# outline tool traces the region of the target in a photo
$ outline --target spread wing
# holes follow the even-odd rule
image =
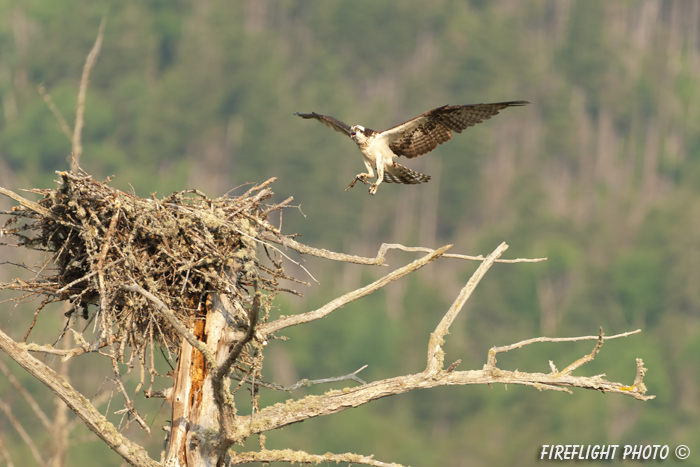
[[[316,119],[321,123],[337,131],[345,134],[350,137],[351,131],[351,127],[347,124],[333,117],[322,115],[313,112],[311,113],[295,113],[293,114],[306,119]]]
[[[396,155],[411,158],[426,154],[434,149],[440,144],[450,140],[455,132],[459,133],[468,127],[473,126],[499,113],[502,109],[512,106],[522,106],[529,103],[525,101],[511,101],[499,103],[464,105],[447,105],[433,109],[413,119],[382,132],[382,136],[388,139],[389,146]]]

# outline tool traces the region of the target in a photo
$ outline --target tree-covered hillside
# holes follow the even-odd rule
[[[694,459],[700,452],[700,172],[700,3],[679,1],[546,0],[338,2],[284,0],[93,2],[32,0],[0,2],[0,185],[11,189],[53,186],[54,171],[67,169],[71,145],[37,88],[42,84],[68,122],[73,122],[80,74],[103,15],[108,14],[102,51],[92,72],[86,107],[82,167],[99,179],[115,174],[114,186],[145,196],[193,187],[217,197],[245,183],[279,177],[272,186],[279,202],[291,195],[302,210],[288,209],[281,220],[284,233],[301,233],[306,244],[373,257],[382,242],[434,248],[451,242],[458,254],[487,254],[503,240],[511,244],[507,257],[549,257],[546,263],[495,266],[452,329],[447,359],[462,359],[461,368],[482,368],[489,348],[539,336],[595,335],[600,325],[609,335],[641,328],[642,334],[605,344],[605,351],[584,371],[633,382],[635,357],[642,357],[649,370],[646,383],[656,400],[646,403],[594,393],[541,393],[528,388],[446,388],[392,398],[332,417],[290,427],[267,440],[270,447],[293,444],[308,451],[360,451],[413,466],[534,464],[543,444],[649,444],[688,445]],[[269,379],[284,382],[346,374],[367,363],[366,381],[422,369],[427,336],[477,265],[443,259],[408,280],[344,308],[338,315],[302,330],[289,330],[294,352],[280,351]],[[363,185],[344,191],[354,175],[364,170],[360,153],[350,139],[292,113],[314,111],[381,131],[438,105],[527,100],[532,104],[507,110],[405,165],[433,176],[430,183],[415,186],[383,184],[372,198]],[[357,266],[333,267],[310,261],[307,265],[322,284],[306,291],[304,300],[281,298],[280,314],[304,311],[380,275]],[[588,343],[567,345],[544,344],[498,360],[512,369],[549,372],[548,359],[562,365],[591,351]],[[77,466],[104,454],[106,465],[120,465],[116,455],[105,454],[94,444],[79,444],[70,456]],[[0,413],[0,439],[17,459],[28,455],[18,435]],[[24,323],[24,314],[2,304],[0,320]],[[5,379],[0,375],[0,398],[16,398]],[[394,252],[388,261],[393,267],[414,256]],[[162,440],[158,434],[143,440],[157,454]],[[16,260],[16,252],[0,248],[0,261]]]

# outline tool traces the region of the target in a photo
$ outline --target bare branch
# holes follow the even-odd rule
[[[507,352],[511,350],[518,349],[530,344],[544,342],[573,342],[585,340],[598,340],[601,336],[580,336],[582,337],[559,338],[541,337],[529,339],[513,344],[505,346],[494,347],[489,350],[487,366],[495,367],[496,360],[495,356],[499,353]],[[607,340],[630,336],[641,332],[641,328],[637,330],[611,336],[603,337],[603,340]]]
[[[17,379],[4,362],[5,361],[0,360],[0,370],[5,376],[15,389],[19,393],[23,396],[36,415],[39,419],[46,430],[49,431],[52,429],[52,423],[31,394],[27,390]]]
[[[505,259],[497,259],[493,262],[500,263],[506,263],[510,264],[517,263],[533,263],[546,261],[549,258],[543,257],[545,258],[527,258]],[[482,255],[474,256],[454,254],[448,254],[443,256],[446,258],[452,258],[469,260],[478,261],[482,261],[485,259]]]
[[[250,196],[253,192],[261,190],[277,180],[279,178],[275,177],[272,177],[267,180],[261,184],[255,185],[249,189],[243,194],[242,198],[246,198]]]
[[[44,100],[50,110],[58,122],[60,127],[62,131],[69,141],[72,141],[73,133],[65,118],[55,104],[43,84],[38,85],[38,91]]]
[[[358,264],[373,265],[385,265],[383,254],[379,254],[374,258],[368,258],[340,253],[333,252],[325,249],[314,248],[298,242],[290,238],[276,235],[271,232],[262,232],[260,237],[265,240],[280,243],[284,246],[292,249],[302,254],[306,254],[327,259]]]
[[[0,193],[8,197],[13,199],[18,202],[23,206],[32,211],[40,215],[49,217],[54,218],[55,216],[46,209],[37,203],[29,200],[13,192],[2,187],[0,187]]]
[[[448,332],[450,326],[482,278],[498,257],[509,247],[504,241],[486,258],[473,274],[454,302],[431,335],[428,347],[428,355],[426,371],[431,372],[435,372],[442,369],[444,361],[444,353],[441,348],[444,342],[444,337]]]
[[[390,273],[369,285],[348,293],[331,301],[319,309],[305,313],[281,318],[271,323],[261,326],[260,330],[263,335],[268,335],[284,328],[320,319],[326,316],[335,310],[353,301],[363,297],[408,274],[428,264],[443,255],[445,251],[450,249],[453,245],[447,245],[409,264]]]
[[[6,447],[4,442],[2,438],[2,436],[0,436],[0,455],[7,465],[7,467],[15,467],[15,464],[13,462],[9,452]]]
[[[428,363],[425,371],[419,374],[387,379],[353,388],[346,388],[342,391],[332,391],[320,396],[310,396],[298,401],[290,401],[286,404],[265,408],[256,415],[255,420],[248,417],[238,419],[237,442],[253,434],[260,433],[285,426],[318,416],[332,414],[367,403],[373,400],[414,390],[446,385],[489,384],[514,384],[531,386],[541,390],[552,390],[572,393],[568,387],[577,387],[627,395],[639,400],[649,400],[656,396],[645,396],[646,389],[641,379],[644,374],[643,364],[638,361],[637,377],[633,386],[607,381],[600,376],[588,377],[573,377],[570,371],[593,359],[603,342],[602,329],[593,351],[589,355],[567,367],[568,372],[544,374],[505,371],[497,368],[495,356],[499,351],[505,351],[536,341],[553,340],[547,338],[525,341],[515,345],[491,349],[484,369],[479,371],[454,371],[458,362],[450,366],[447,371],[443,371],[444,354],[441,347],[451,324],[478,283],[497,258],[508,248],[503,242],[483,262],[467,283],[432,334],[428,346]],[[266,332],[281,329],[280,322],[286,325],[297,324],[325,316],[339,306],[348,302],[368,287],[364,287],[337,299],[319,310],[279,320],[264,327]],[[433,255],[445,253],[446,247],[386,276],[382,280],[421,261],[426,264]],[[582,340],[587,338],[559,339],[560,340]],[[375,281],[374,290],[379,287]]]
[[[624,389],[634,390],[638,391],[642,393],[646,393],[647,389],[643,382],[643,378],[647,370],[644,366],[643,362],[641,358],[636,358],[637,371],[634,383],[632,387],[630,388],[625,387]]]
[[[304,379],[290,386],[283,386],[278,384],[261,381],[256,381],[255,384],[259,386],[281,391],[290,392],[303,387],[309,387],[313,385],[351,380],[363,384],[368,384],[356,375],[369,365],[365,365],[357,370],[347,375],[336,377],[325,378],[314,380]],[[242,377],[236,375],[232,375],[233,378],[246,383],[252,383],[252,378],[247,378],[243,379]]]
[[[61,361],[65,362],[74,357],[93,351],[90,345],[85,340],[80,333],[71,328],[67,329],[72,332],[76,343],[81,346],[70,349],[58,349],[50,345],[39,345],[35,343],[26,343],[26,349],[31,352],[43,353],[62,356]],[[100,343],[99,348],[102,348],[107,346],[118,340],[122,336],[114,335],[110,335],[106,340]]]
[[[585,355],[581,358],[566,367],[561,373],[567,374],[571,374],[574,370],[589,362],[593,361],[595,357],[599,351],[603,343],[603,330],[602,325],[599,330],[599,335],[596,344],[590,354]]]
[[[341,391],[332,391],[320,396],[311,396],[284,404],[265,408],[255,415],[255,419],[251,421],[250,417],[241,417],[237,420],[239,441],[251,435],[279,428],[303,421],[310,418],[331,414],[362,405],[374,400],[415,390],[448,385],[501,384],[512,384],[530,386],[540,390],[552,390],[572,393],[568,388],[574,387],[629,396],[639,400],[646,401],[656,397],[645,395],[646,389],[641,379],[645,371],[642,361],[638,359],[637,366],[637,377],[633,386],[627,386],[620,383],[607,381],[600,376],[586,377],[576,377],[566,373],[550,374],[509,371],[485,365],[483,370],[459,371],[444,371],[430,372],[428,368],[422,373],[391,378],[352,388],[345,388]]]
[[[324,384],[343,381],[351,380],[357,382],[361,384],[367,384],[364,380],[360,379],[356,374],[363,370],[369,365],[365,365],[357,370],[347,375],[337,377],[333,377],[325,378],[314,380],[307,380],[309,379],[302,380],[287,388],[282,388],[282,390],[287,391],[292,391],[298,388],[303,387],[308,387],[317,384]]]
[[[31,437],[26,431],[23,426],[14,415],[10,406],[4,400],[0,399],[0,408],[5,414],[10,423],[18,433],[24,442],[29,448],[34,458],[40,465],[44,465],[44,461],[38,448]]]
[[[280,203],[275,204],[271,206],[270,206],[265,210],[263,212],[264,215],[268,215],[270,212],[281,209],[283,207],[287,206],[290,202],[294,200],[293,196],[291,196],[286,199]]]
[[[101,21],[95,42],[87,57],[84,65],[80,83],[77,102],[75,126],[72,136],[72,147],[73,157],[71,165],[71,172],[77,173],[82,153],[82,143],[81,139],[84,122],[84,110],[87,90],[89,82],[89,75],[99,55],[107,19],[107,14],[105,14]]]
[[[279,252],[283,256],[293,263],[302,268],[317,284],[321,284],[305,267],[298,262],[293,260],[276,247],[270,244],[260,240],[245,233],[237,229],[236,232],[244,236],[262,244],[270,247]]]
[[[389,249],[399,249],[408,252],[424,252],[431,253],[436,250],[423,247],[408,247],[398,244],[383,244],[380,249],[381,258],[383,257],[385,252]],[[546,261],[548,258],[536,258],[532,259],[528,258],[520,258],[516,259],[496,259],[495,262],[508,263],[518,263],[525,262],[529,263]],[[486,258],[481,255],[476,256],[456,254],[444,254],[443,258],[451,258],[478,261],[484,261]]]
[[[372,456],[364,456],[352,453],[336,454],[328,453],[321,455],[310,454],[303,451],[287,450],[265,450],[258,452],[248,452],[236,453],[231,459],[230,465],[236,465],[254,462],[261,462],[265,463],[272,462],[305,463],[303,464],[336,463],[344,462],[351,464],[357,464],[368,465],[376,467],[404,467],[400,464],[394,463],[387,463],[375,460]]]
[[[114,426],[78,391],[73,388],[68,382],[52,369],[28,353],[25,345],[16,343],[0,329],[0,349],[7,353],[10,357],[46,386],[59,397],[82,419],[86,426],[105,442],[110,448],[116,452],[130,464],[136,466],[158,467],[160,464],[150,458],[144,448],[120,434]]]
[[[112,352],[112,358],[111,358],[114,376],[115,376],[114,381],[123,397],[125,401],[124,409],[115,413],[120,413],[127,412],[131,414],[144,431],[150,434],[150,429],[148,425],[136,410],[124,386],[123,381],[118,366],[118,362],[116,357],[114,357],[114,352]]]
[[[334,252],[324,249],[314,248],[301,243],[297,242],[290,238],[276,235],[271,232],[263,232],[260,236],[266,240],[279,243],[300,253],[337,261],[368,265],[389,266],[384,262],[386,252],[390,249],[398,249],[408,252],[419,252],[432,253],[436,251],[432,249],[423,247],[409,247],[399,244],[391,244],[383,243],[380,248],[377,254],[374,258],[363,257]],[[547,260],[547,258],[535,258],[533,259],[523,258],[517,259],[497,259],[496,262],[509,263],[532,262],[539,262]],[[454,254],[445,254],[444,257],[469,260],[482,261],[486,260],[482,255],[474,256]]]

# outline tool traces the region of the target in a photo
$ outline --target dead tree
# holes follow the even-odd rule
[[[541,337],[489,350],[482,369],[458,371],[459,360],[446,366],[443,345],[450,326],[476,286],[494,262],[539,261],[499,259],[508,246],[504,242],[487,257],[449,254],[451,244],[435,250],[384,243],[373,259],[308,247],[281,233],[269,220],[269,214],[291,204],[292,198],[276,204],[266,204],[272,196],[269,180],[236,197],[211,198],[194,189],[161,198],[143,199],[96,181],[86,174],[61,173],[59,188],[29,190],[44,197],[36,203],[1,187],[0,192],[18,202],[0,233],[13,246],[47,251],[46,262],[37,266],[34,278],[0,284],[0,289],[17,291],[16,301],[38,298],[40,302],[23,342],[16,342],[0,330],[0,348],[60,397],[89,428],[132,466],[215,466],[261,462],[345,462],[378,466],[393,465],[354,453],[318,455],[292,449],[270,450],[265,448],[265,433],[318,416],[330,415],[387,396],[444,385],[515,384],[568,392],[574,387],[629,396],[644,401],[655,397],[645,395],[643,362],[637,358],[637,376],[631,385],[608,381],[602,376],[574,376],[572,372],[593,359],[606,339],[631,335],[638,330],[605,338],[601,329],[597,336],[562,339]],[[300,382],[298,386],[331,381],[354,381],[351,387],[261,408],[254,395],[252,415],[239,415],[236,408],[251,403],[252,387],[272,390],[289,389],[263,379],[261,371],[267,342],[278,337],[281,330],[323,318],[347,303],[362,298],[444,256],[482,262],[430,336],[426,352],[426,366],[423,372],[366,383],[356,376],[361,369],[342,377]],[[134,393],[119,386],[125,405],[120,412],[149,430],[134,403],[137,397],[162,397],[172,405],[172,426],[167,428],[166,447],[159,462],[151,458],[141,446],[129,440],[57,372],[30,354],[40,353],[56,354],[65,361],[92,351],[105,357],[118,383],[123,377],[119,362],[140,370],[140,383]],[[305,282],[286,273],[283,264],[296,262],[290,256],[296,253],[371,266],[386,266],[385,256],[391,248],[421,253],[420,257],[365,286],[337,298],[318,309],[272,320],[269,309],[277,293],[299,293],[285,284]],[[537,342],[584,340],[596,340],[592,352],[559,371],[551,361],[549,374],[505,370],[497,367],[497,354]],[[46,304],[60,301],[70,305],[62,335],[71,336],[76,344],[69,350],[29,341],[30,333]],[[174,375],[160,375],[153,364],[156,348],[177,361]],[[244,452],[239,446],[254,434],[259,436],[260,450]],[[153,390],[156,378],[173,376],[173,385],[164,391]],[[93,335],[80,333],[78,322],[92,322]]]

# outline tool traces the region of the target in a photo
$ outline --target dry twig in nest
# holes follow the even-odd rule
[[[62,185],[56,190],[30,190],[44,196],[37,204],[11,193],[20,202],[1,230],[5,238],[14,238],[14,245],[51,252],[51,256],[31,280],[16,279],[0,288],[22,292],[21,301],[39,297],[43,301],[36,314],[50,301],[70,302],[69,323],[82,347],[68,350],[44,349],[52,353],[61,353],[66,358],[108,346],[113,361],[123,361],[126,349],[131,348],[145,367],[150,365],[145,357],[148,345],[156,343],[168,349],[178,348],[183,335],[154,307],[154,303],[130,285],[136,284],[155,298],[187,328],[203,317],[201,298],[211,293],[222,293],[240,305],[240,325],[243,332],[248,328],[246,310],[253,302],[248,290],[255,282],[267,296],[260,317],[261,324],[267,321],[270,300],[280,291],[297,292],[280,286],[280,278],[303,283],[286,275],[280,258],[261,263],[258,254],[260,231],[274,238],[281,236],[267,220],[270,209],[262,203],[273,195],[268,186],[274,179],[251,188],[241,196],[212,199],[197,191],[191,190],[175,193],[162,199],[143,199],[94,180],[83,171],[80,176],[60,171]],[[75,327],[79,317],[94,321],[95,339],[90,345]],[[36,316],[25,337],[26,341],[36,320]],[[245,361],[251,358],[244,352]]]

